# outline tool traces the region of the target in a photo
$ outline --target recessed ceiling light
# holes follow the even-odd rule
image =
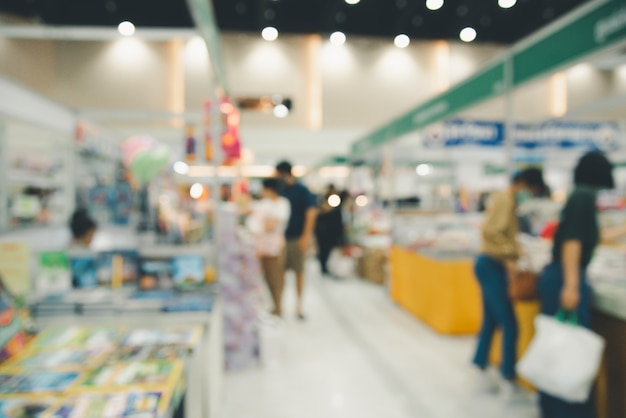
[[[394,42],[395,46],[402,49],[408,47],[410,43],[410,39],[407,35],[403,34],[400,34],[395,37]]]
[[[343,32],[337,31],[333,33],[332,33],[330,37],[330,41],[332,45],[336,46],[340,46],[345,44],[346,40],[346,36]]]
[[[466,28],[462,30],[460,35],[459,36],[463,42],[471,42],[475,40],[477,35],[476,30],[477,29],[471,28]]]
[[[517,2],[517,0],[499,0],[498,3],[500,7],[505,9],[512,8]]]
[[[275,41],[278,37],[279,33],[277,29],[273,27],[267,27],[263,29],[262,34],[263,39],[267,41]]]
[[[427,0],[426,3],[426,7],[430,10],[438,10],[442,8],[444,4],[444,0]]]
[[[460,39],[464,42],[471,42],[475,40],[477,36],[477,33],[475,29],[471,27],[465,27],[460,33]]]
[[[350,5],[355,5],[360,3],[360,0],[345,0],[346,3]]]
[[[131,22],[127,21],[123,21],[125,22],[121,22],[118,26],[118,32],[124,36],[132,36],[135,32],[135,25]]]

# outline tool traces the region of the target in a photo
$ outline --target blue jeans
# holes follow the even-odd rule
[[[508,295],[508,280],[505,268],[502,263],[482,254],[475,262],[475,274],[480,284],[483,302],[483,322],[479,337],[478,345],[474,359],[474,364],[484,370],[489,362],[489,355],[494,334],[497,328],[501,328],[503,332],[502,359],[501,371],[504,378],[511,381],[516,378],[515,368],[517,353],[518,325],[512,303]]]
[[[560,263],[552,263],[546,267],[540,276],[539,283],[539,289],[541,301],[541,312],[546,315],[555,316],[561,307],[560,296],[564,281],[563,276],[563,270]],[[596,416],[592,398],[584,403],[573,403],[567,402],[544,393],[540,393],[540,407],[543,418],[592,418]],[[580,276],[581,280],[580,285],[580,303],[577,310],[578,320],[581,325],[589,328],[591,323],[590,312],[591,293],[586,278],[585,272],[581,271]]]

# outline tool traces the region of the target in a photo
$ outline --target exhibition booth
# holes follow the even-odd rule
[[[615,166],[617,192],[600,194],[599,202],[602,226],[620,225],[625,222],[623,193],[626,183],[623,168],[626,154],[623,112],[626,107],[626,92],[623,49],[626,44],[626,30],[615,22],[624,14],[618,1],[591,3],[516,45],[476,74],[359,140],[353,147],[354,161],[363,161],[379,173],[376,191],[380,199],[396,202],[388,211],[392,221],[388,288],[391,299],[436,331],[443,334],[478,334],[481,321],[481,295],[473,271],[473,259],[479,252],[481,215],[489,192],[505,189],[516,169],[532,166],[542,168],[551,193],[551,199],[536,199],[521,206],[519,212],[530,221],[521,240],[528,268],[539,272],[549,261],[550,243],[538,237],[548,223],[556,221],[571,185],[573,168],[580,155],[589,150],[600,150],[608,154]],[[600,417],[621,417],[626,411],[622,395],[626,387],[626,371],[623,357],[626,320],[623,308],[626,304],[623,272],[615,275],[616,270],[624,267],[624,247],[603,248],[596,254],[591,274],[594,293],[594,329],[607,340],[605,363],[597,385],[597,404]],[[534,319],[540,310],[537,302],[518,302],[515,307],[520,326],[519,355],[523,355],[534,334]],[[399,202],[412,196],[416,204],[409,208],[399,206]],[[491,355],[494,363],[500,362],[498,344]]]

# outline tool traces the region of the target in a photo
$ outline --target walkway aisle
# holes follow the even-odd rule
[[[264,326],[263,336],[265,365],[258,369],[228,373],[226,381],[226,402],[223,418],[537,418],[533,404],[505,408],[495,396],[477,395],[472,386],[473,374],[468,362],[474,346],[474,338],[455,338],[438,336],[399,309],[390,301],[384,289],[355,280],[336,282],[317,278],[316,271],[312,265],[307,297],[308,322],[298,323],[293,316],[293,285],[287,289],[285,309],[289,315],[280,325]]]

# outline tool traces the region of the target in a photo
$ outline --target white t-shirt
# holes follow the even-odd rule
[[[256,240],[257,254],[261,256],[278,256],[282,253],[285,243],[285,232],[290,215],[291,210],[289,201],[282,197],[275,199],[263,199],[255,203],[252,208],[252,214],[248,217],[247,224],[248,229],[252,232]],[[267,223],[276,223],[271,230],[267,230]]]

